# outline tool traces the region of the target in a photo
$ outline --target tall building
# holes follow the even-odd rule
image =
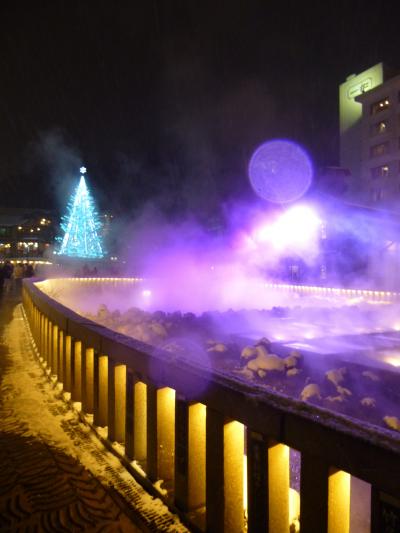
[[[364,94],[357,96],[356,100],[362,107],[361,134],[361,179],[364,185],[367,203],[400,211],[400,75],[391,78]]]
[[[362,203],[373,204],[389,197],[389,190],[385,193],[385,179],[390,174],[388,168],[392,166],[391,157],[394,148],[399,149],[399,135],[397,131],[400,122],[395,117],[399,103],[398,92],[400,85],[400,78],[395,70],[383,64],[379,63],[359,74],[352,74],[339,86],[340,149],[340,166],[350,170],[352,178],[350,182],[349,195]]]

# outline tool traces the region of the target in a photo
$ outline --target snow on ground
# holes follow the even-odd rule
[[[35,356],[31,336],[24,317],[22,304],[15,306],[11,322],[5,326],[2,341],[8,348],[11,365],[5,365],[0,388],[3,409],[10,415],[0,421],[0,430],[16,432],[20,428],[21,436],[34,437],[80,461],[102,484],[114,487],[142,516],[145,523],[159,531],[185,532],[189,530],[167,508],[162,501],[149,495],[132,477],[113,454],[107,451],[88,426],[80,421],[78,413],[70,408],[62,399],[59,389],[50,383]]]

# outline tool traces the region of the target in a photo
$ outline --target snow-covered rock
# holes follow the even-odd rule
[[[300,394],[301,400],[306,401],[313,398],[320,399],[321,399],[321,393],[320,388],[317,384],[313,383],[309,383],[309,384],[305,386]]]
[[[374,398],[370,397],[363,397],[360,402],[362,406],[367,407],[373,408],[376,406],[376,402]]]
[[[343,382],[347,373],[347,369],[344,367],[337,369],[332,369],[326,372],[325,375],[327,379],[337,387]]]
[[[383,419],[386,424],[388,427],[397,431],[400,431],[400,420],[398,417],[394,416],[385,416]]]
[[[283,359],[274,354],[264,353],[260,351],[256,358],[251,360],[247,364],[247,368],[254,371],[262,370],[269,371],[274,371],[283,372],[285,369],[285,364]]]

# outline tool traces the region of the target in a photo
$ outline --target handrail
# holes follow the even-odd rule
[[[43,358],[74,401],[81,401],[84,413],[93,413],[95,425],[108,427],[108,439],[125,444],[125,458],[139,460],[152,483],[163,477],[170,501],[184,513],[199,511],[205,504],[206,520],[202,524],[200,511],[193,526],[208,531],[242,531],[244,527],[243,512],[237,509],[243,499],[243,478],[248,481],[248,531],[283,531],[289,528],[288,458],[283,451],[287,446],[301,453],[300,513],[301,531],[326,531],[345,531],[343,524],[337,526],[335,504],[346,496],[338,496],[334,505],[331,494],[335,489],[334,472],[347,473],[370,484],[372,529],[382,519],[385,502],[377,494],[384,492],[396,501],[400,500],[400,434],[365,424],[362,428],[357,421],[335,413],[224,375],[106,328],[79,315],[42,292],[33,280],[23,280],[23,301],[34,339]],[[247,448],[247,477],[239,462]],[[276,487],[281,487],[279,495],[275,498]],[[146,432],[145,443],[140,437]],[[349,500],[342,505],[350,507]],[[107,283],[106,279],[95,283]]]

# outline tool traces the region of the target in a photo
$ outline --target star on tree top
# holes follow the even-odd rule
[[[81,168],[80,166],[80,172],[82,175],[86,173],[86,167],[82,166]]]

